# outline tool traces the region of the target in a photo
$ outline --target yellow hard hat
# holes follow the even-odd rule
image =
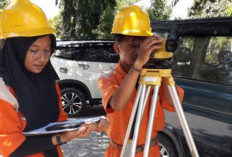
[[[28,37],[42,35],[55,33],[56,32],[49,24],[43,11],[37,6],[33,4],[28,0],[11,0],[4,8],[0,15],[0,39],[4,38],[17,37]]]
[[[135,5],[129,5],[116,14],[114,21],[113,26],[111,33],[112,34],[120,34],[132,36],[151,36],[153,35],[151,31],[150,22],[149,16],[137,6]]]

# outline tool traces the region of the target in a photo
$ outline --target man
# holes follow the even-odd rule
[[[119,157],[120,155],[131,113],[136,95],[136,86],[140,73],[140,72],[149,59],[152,51],[161,48],[161,43],[163,39],[152,34],[150,26],[150,21],[148,15],[137,6],[127,6],[116,14],[113,27],[111,32],[114,36],[115,41],[114,46],[115,51],[119,54],[120,60],[111,73],[106,76],[100,77],[99,82],[99,86],[103,95],[102,103],[109,119],[112,122],[107,132],[110,139],[110,144],[105,154],[108,157]],[[174,107],[168,104],[163,97],[163,88],[161,85],[159,92],[159,97],[157,104],[151,142],[150,144],[149,157],[160,157],[158,141],[156,140],[157,132],[163,129],[165,125],[165,118],[163,108],[164,108],[170,111],[175,111]],[[151,102],[151,92],[146,106],[142,120],[139,133],[136,151],[136,157],[142,156],[145,142],[148,120],[149,122],[149,113]],[[183,98],[183,90],[177,87],[177,89],[181,99]]]

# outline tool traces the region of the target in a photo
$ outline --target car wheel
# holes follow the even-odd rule
[[[172,141],[165,135],[159,133],[157,137],[159,142],[161,157],[177,157],[177,154],[176,149]]]
[[[75,116],[79,116],[85,110],[86,104],[86,100],[82,92],[75,88],[65,88],[61,90],[62,102],[62,106],[63,110],[67,113],[69,117]]]

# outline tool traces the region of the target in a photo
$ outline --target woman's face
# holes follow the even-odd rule
[[[24,61],[25,68],[29,71],[33,73],[40,73],[46,65],[48,62],[50,58],[51,54],[51,39],[49,35],[48,35],[37,39],[28,49],[26,54],[25,63]]]

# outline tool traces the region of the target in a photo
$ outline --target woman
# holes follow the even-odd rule
[[[41,28],[38,32],[38,24],[37,27],[34,31],[29,30],[29,36],[27,29],[14,32],[8,28],[5,30],[0,26],[0,36],[6,38],[0,54],[0,138],[0,155],[4,156],[34,156],[38,157],[43,156],[49,156],[53,157],[58,156],[63,156],[59,146],[75,138],[85,137],[88,136],[91,131],[96,131],[100,132],[106,129],[109,123],[105,120],[101,120],[97,125],[93,123],[82,125],[79,130],[67,132],[56,135],[45,135],[24,137],[23,132],[30,131],[41,127],[53,122],[67,120],[67,114],[62,110],[60,90],[56,81],[58,77],[49,60],[52,53],[56,46],[56,39],[51,28],[45,27],[47,20],[43,24],[39,18]],[[36,6],[31,4],[28,0],[19,0],[19,2],[13,4],[13,7],[9,3],[10,8],[25,6],[33,9],[27,14],[35,19],[40,16],[36,13],[34,17],[30,15]],[[22,24],[27,28],[28,24],[27,21],[31,21],[27,18]],[[5,12],[3,11],[1,16],[0,14],[0,25]],[[17,13],[19,14],[23,11],[25,17],[25,10]],[[11,23],[11,27],[13,27],[15,23]],[[40,10],[39,14],[43,14],[44,13]],[[7,20],[4,20],[5,24],[7,25]],[[20,25],[16,23],[15,25]]]

